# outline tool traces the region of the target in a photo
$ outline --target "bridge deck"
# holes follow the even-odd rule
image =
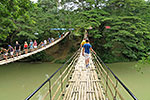
[[[69,85],[67,89],[66,87],[66,91],[65,94],[63,98],[63,100],[105,100],[105,97],[103,89],[100,83],[101,80],[98,79],[98,76],[96,72],[95,67],[93,63],[92,59],[91,59],[90,60],[90,65],[87,69],[85,66],[85,58],[80,54],[79,58],[78,59],[76,66],[75,64],[75,69],[69,82]],[[90,58],[92,57],[90,55]]]
[[[42,51],[46,49],[51,47],[52,46],[56,44],[65,38],[69,33],[68,31],[62,38],[60,38],[52,43],[49,44],[44,47],[29,53],[21,55],[21,56],[16,57],[8,59],[7,61],[5,60],[0,61],[0,65],[1,65],[13,62],[27,57]]]

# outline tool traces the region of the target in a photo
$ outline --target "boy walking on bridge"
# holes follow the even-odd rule
[[[89,58],[90,50],[96,54],[97,53],[93,50],[91,45],[90,44],[88,39],[87,39],[85,44],[83,45],[82,54],[85,58],[85,62],[87,69],[89,65]]]

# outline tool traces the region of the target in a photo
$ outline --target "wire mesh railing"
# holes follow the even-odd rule
[[[65,92],[65,88],[69,85],[66,85],[69,83],[67,83],[68,81],[71,77],[71,73],[73,72],[74,66],[75,65],[78,58],[80,48],[79,50],[77,50],[71,58],[67,61],[54,73],[38,88],[30,95],[24,100],[31,100],[29,99],[36,100],[38,99],[43,100],[61,100],[63,97]]]

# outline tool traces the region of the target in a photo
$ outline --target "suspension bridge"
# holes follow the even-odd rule
[[[73,56],[66,62],[54,73],[38,88],[30,95],[24,100],[37,100],[40,98],[37,98],[38,92],[43,94],[40,100],[138,100],[135,96],[124,84],[111,70],[108,66],[105,65],[105,64],[97,54],[96,56],[93,52],[90,56],[90,65],[87,69],[85,66],[85,61],[84,63],[85,58],[82,55],[81,49],[79,49],[79,50],[75,52]]]
[[[20,60],[24,58],[28,57],[35,54],[47,49],[53,46],[65,38],[69,33],[68,31],[65,35],[64,33],[64,37],[63,35],[62,37],[47,45],[32,52],[26,53],[28,54],[23,54],[17,57],[11,58],[6,60],[2,60],[0,61],[0,65],[2,65],[10,63],[15,61]]]
[[[55,72],[45,81],[32,93],[24,100],[138,100],[136,97],[130,90],[113,72],[108,66],[106,66],[99,56],[93,53],[90,54],[90,60],[89,64],[90,64],[88,68],[85,67],[85,59],[82,55],[82,49],[78,49],[71,58],[67,61]],[[34,51],[27,54],[22,55],[18,57],[8,59],[7,61],[5,60],[0,61],[0,65],[1,65],[16,61],[32,55],[42,51],[56,44],[65,38],[69,33],[68,31],[62,38],[60,38],[54,42],[44,47]],[[40,94],[41,94],[42,92],[42,96],[36,96]]]

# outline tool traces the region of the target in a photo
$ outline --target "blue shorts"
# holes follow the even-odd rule
[[[33,49],[33,46],[31,46],[30,49]]]
[[[16,53],[19,53],[20,51],[21,50],[16,50]]]

